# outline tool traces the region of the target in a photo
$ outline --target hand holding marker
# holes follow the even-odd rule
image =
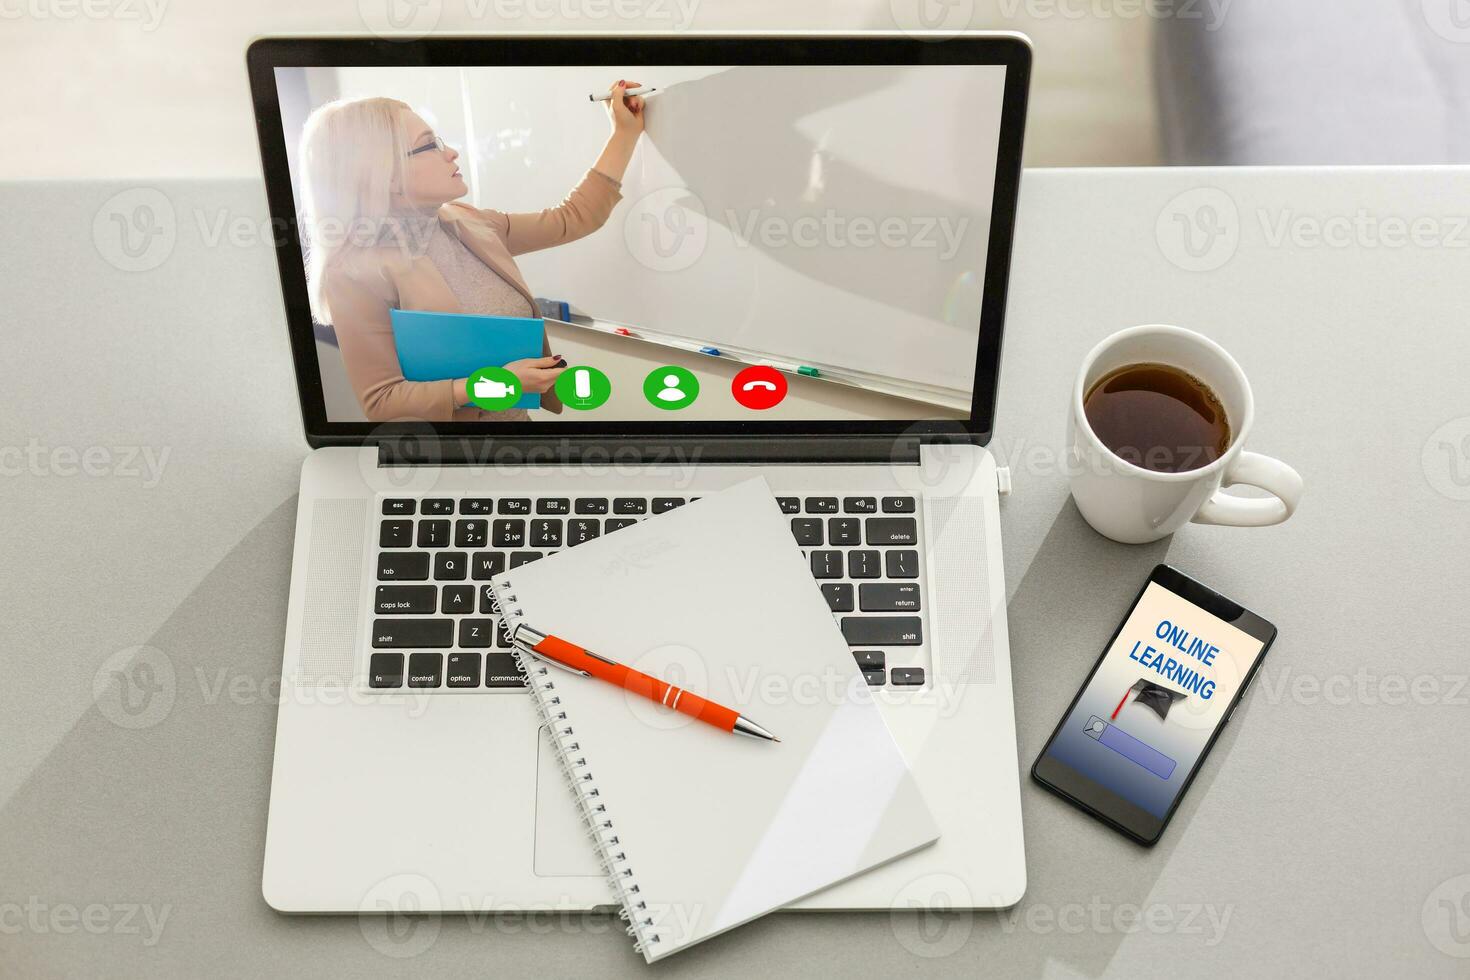
[[[657,91],[656,87],[648,86],[644,86],[625,90],[623,94],[626,97],[640,96],[652,93]],[[587,95],[590,102],[604,101],[609,101],[612,97],[612,92],[608,91],[600,94],[594,93]]]

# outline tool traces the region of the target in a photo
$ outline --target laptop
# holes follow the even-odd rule
[[[496,572],[547,557],[760,474],[770,484],[821,592],[942,830],[938,843],[800,901],[796,909],[1001,908],[1018,902],[1026,883],[999,516],[1010,477],[986,448],[992,434],[1030,67],[1029,43],[1018,35],[877,33],[855,35],[260,39],[246,54],[283,293],[307,444],[300,484],[262,888],[269,906],[287,913],[573,911],[616,905],[536,717],[485,585]],[[408,382],[398,370],[388,322],[394,309],[514,316],[521,305],[547,311],[544,362],[484,366],[474,377]],[[538,408],[511,411],[519,385],[544,392]],[[622,80],[645,94],[599,99]]]

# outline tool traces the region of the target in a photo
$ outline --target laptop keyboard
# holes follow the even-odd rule
[[[686,498],[670,496],[589,497],[383,497],[378,531],[368,682],[372,689],[490,689],[523,687],[507,634],[494,612],[487,583],[492,576],[686,504]],[[909,688],[924,685],[920,534],[915,497],[899,496],[780,496],[776,498],[867,683],[873,687]]]

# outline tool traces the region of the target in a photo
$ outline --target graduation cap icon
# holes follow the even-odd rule
[[[1113,718],[1127,701],[1129,694],[1135,694],[1134,701],[1149,708],[1157,714],[1161,721],[1166,720],[1169,710],[1176,702],[1184,700],[1187,696],[1183,693],[1174,691],[1145,679],[1139,679],[1125,693],[1114,713]]]

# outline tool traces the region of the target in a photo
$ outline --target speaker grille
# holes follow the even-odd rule
[[[935,587],[930,589],[934,605],[932,654],[935,679],[942,684],[993,683],[995,679],[994,650],[983,498],[950,496],[928,499],[925,503],[929,523],[928,536]]]
[[[363,546],[369,502],[361,499],[318,499],[312,506],[302,630],[301,673],[303,682],[324,681],[346,684],[353,675],[360,605]]]

